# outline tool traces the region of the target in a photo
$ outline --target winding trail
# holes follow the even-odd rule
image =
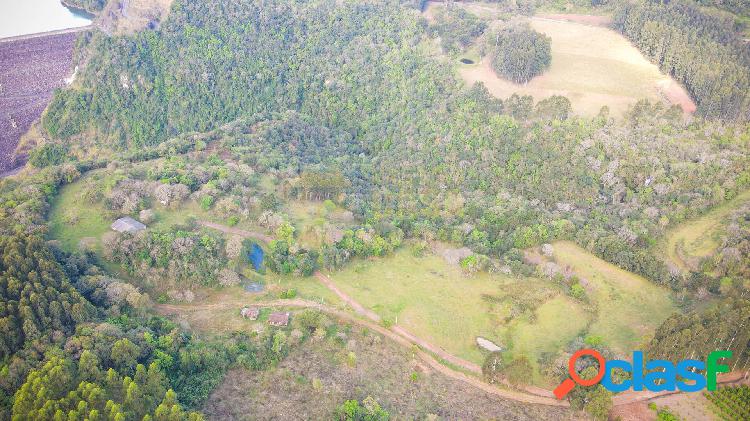
[[[501,389],[474,377],[448,367],[441,363],[428,353],[415,346],[415,344],[393,331],[386,328],[375,322],[357,317],[348,312],[337,309],[318,303],[302,299],[281,299],[271,301],[253,302],[252,305],[262,307],[292,307],[317,309],[345,321],[357,324],[379,333],[411,351],[431,368],[450,378],[461,381],[496,396],[503,398],[525,403],[561,407],[569,407],[568,401],[559,401],[555,399],[511,390]],[[219,303],[190,305],[161,304],[154,307],[157,312],[165,316],[196,311],[212,311],[236,308],[238,304],[230,300],[223,300]]]
[[[327,275],[317,271],[314,275],[322,284],[336,295],[360,317],[355,317],[351,313],[308,300],[300,299],[284,299],[252,303],[261,307],[287,307],[314,308],[347,321],[358,324],[378,332],[402,346],[409,348],[423,361],[435,370],[451,378],[465,382],[486,392],[504,398],[526,403],[563,407],[569,407],[569,402],[557,400],[551,391],[533,386],[523,386],[523,391],[501,389],[483,381],[474,375],[482,375],[482,368],[475,363],[459,358],[440,347],[416,336],[400,326],[394,325],[389,328],[382,326],[382,318],[372,311],[366,308],[340,289]],[[223,299],[220,303],[192,305],[174,305],[162,304],[156,306],[157,311],[165,315],[175,312],[226,309],[243,305],[245,301]],[[682,392],[677,391],[669,392],[627,391],[613,397],[613,406],[628,405]],[[257,239],[267,243],[274,239],[270,236],[260,233],[227,226],[206,221],[197,221],[200,225],[245,238]],[[738,372],[721,375],[716,379],[719,384],[746,384],[750,382],[750,372]],[[437,360],[435,356],[442,360],[473,374],[469,375],[449,367]]]

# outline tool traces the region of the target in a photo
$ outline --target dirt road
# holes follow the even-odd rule
[[[563,407],[569,407],[568,401],[559,401],[553,398],[544,397],[510,390],[500,389],[477,378],[452,369],[444,365],[426,352],[414,347],[414,343],[375,322],[356,317],[348,312],[329,307],[318,303],[302,299],[291,299],[257,302],[252,304],[261,307],[292,307],[317,309],[347,322],[354,323],[376,332],[411,350],[417,357],[436,371],[451,378],[462,381],[486,392],[500,397],[526,403]],[[189,304],[184,305],[162,304],[156,306],[157,312],[166,316],[183,313],[187,311],[207,311],[224,310],[229,308],[236,307],[236,303],[229,301],[223,301],[219,303],[193,305]]]
[[[378,332],[403,346],[411,348],[422,360],[435,370],[447,376],[467,383],[493,394],[522,402],[556,406],[569,406],[567,401],[559,401],[554,398],[551,391],[531,386],[524,387],[525,392],[500,389],[477,378],[451,368],[438,361],[433,355],[451,364],[474,374],[482,374],[481,366],[462,359],[435,345],[412,334],[402,327],[395,325],[388,329],[381,325],[382,320],[380,316],[366,308],[336,286],[328,276],[317,271],[314,276],[325,286],[335,294],[358,315],[365,319],[355,317],[350,313],[304,299],[279,300],[257,303],[253,305],[268,307],[285,306],[290,307],[315,308],[344,320],[362,325]],[[158,305],[156,310],[165,315],[170,311],[176,312],[189,310],[212,310],[236,307],[240,304],[225,299],[221,303],[197,305]],[[649,400],[680,392],[665,392],[659,393],[630,391],[616,395],[612,401],[615,406],[626,405]],[[201,225],[227,233],[247,238],[254,238],[269,243],[273,238],[263,234],[239,229],[205,221],[198,221]],[[730,373],[730,375],[720,376],[718,380],[719,384],[734,384],[738,382],[748,382],[748,373]]]
[[[425,349],[439,357],[439,358],[473,373],[480,374],[482,373],[481,367],[474,363],[460,358],[450,353],[437,345],[424,340],[412,334],[402,327],[397,325],[393,325],[390,330],[401,336],[411,342]],[[328,276],[320,272],[316,272],[315,277],[325,286],[334,293],[357,313],[377,323],[381,323],[382,320],[380,316],[360,304],[350,296],[339,289]]]

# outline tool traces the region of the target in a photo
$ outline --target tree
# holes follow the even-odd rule
[[[135,367],[140,351],[136,345],[132,343],[129,339],[123,338],[114,343],[112,348],[110,357],[117,368],[124,370],[129,370]]]
[[[435,15],[435,23],[433,29],[439,35],[444,50],[453,53],[464,51],[473,43],[475,39],[483,34],[487,27],[486,23],[475,15],[460,7],[441,9]]]
[[[494,56],[492,60],[492,66],[494,70],[503,76],[517,83],[525,83],[549,68],[551,61],[551,53],[550,38],[525,26],[511,26],[501,30],[489,39],[494,42]]]

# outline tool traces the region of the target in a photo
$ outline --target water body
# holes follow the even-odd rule
[[[69,9],[62,4],[60,0],[0,0],[0,38],[10,37],[80,27],[90,25],[93,17],[82,11]]]

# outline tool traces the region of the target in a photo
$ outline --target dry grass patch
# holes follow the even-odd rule
[[[479,66],[462,66],[459,71],[464,80],[470,85],[481,81],[494,96],[505,99],[515,93],[532,96],[536,101],[555,95],[563,95],[571,100],[575,113],[588,116],[596,115],[604,105],[608,106],[613,115],[620,116],[639,100],[645,98],[654,101],[669,99],[684,103],[687,94],[679,95],[681,87],[660,72],[657,66],[651,63],[621,35],[607,28],[536,17],[530,19],[531,27],[549,36],[552,40],[552,64],[548,71],[525,84],[517,84],[497,76],[490,66],[490,58],[485,56]],[[687,111],[691,110],[687,103]]]
[[[444,419],[574,419],[569,411],[561,408],[524,404],[492,396],[465,383],[450,379],[437,372],[427,369],[407,350],[374,333],[355,326],[334,325],[326,339],[309,339],[274,368],[261,372],[236,369],[228,373],[223,383],[212,393],[202,410],[209,420],[280,419],[333,419],[332,415],[336,407],[348,399],[362,400],[370,395],[391,414],[391,419],[427,419],[432,414]],[[350,353],[354,355],[355,364],[351,364]]]

